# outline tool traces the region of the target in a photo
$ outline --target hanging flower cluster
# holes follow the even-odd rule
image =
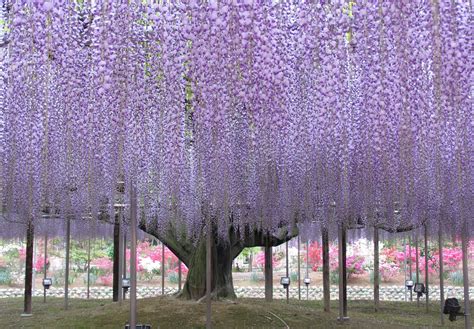
[[[474,209],[472,72],[470,23],[473,14],[468,2],[316,1],[293,3],[250,0],[199,2],[111,1],[3,0],[0,7],[0,199],[11,218],[33,218],[46,209],[61,216],[96,217],[99,212],[113,214],[118,181],[125,181],[125,201],[132,183],[137,189],[141,216],[162,226],[178,222],[191,233],[201,232],[203,217],[214,219],[223,233],[231,222],[236,227],[248,225],[269,230],[311,220],[326,226],[339,221],[383,224],[390,227],[442,219],[449,224],[471,219]]]

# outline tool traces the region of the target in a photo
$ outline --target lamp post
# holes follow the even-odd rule
[[[289,270],[288,251],[288,240],[285,244],[286,254],[286,276],[280,278],[280,282],[283,287],[286,291],[286,302],[288,305],[289,301],[289,290],[290,280],[291,282],[289,275]]]

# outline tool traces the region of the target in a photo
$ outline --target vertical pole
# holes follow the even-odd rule
[[[469,284],[469,280],[468,257],[468,227],[467,220],[464,220],[464,225],[462,232],[462,260],[463,274],[464,296],[464,301],[465,323],[465,329],[472,329],[470,311]]]
[[[444,317],[443,313],[444,299],[444,278],[443,274],[444,270],[443,257],[443,243],[442,239],[441,220],[439,223],[438,237],[439,259],[439,272],[440,278],[439,276],[440,284],[440,309],[441,323],[444,327]]]
[[[424,239],[425,259],[425,288],[426,294],[425,292],[426,298],[426,306],[425,304],[426,311],[428,314],[429,308],[429,286],[428,288],[429,282],[429,276],[428,269],[429,271],[428,260],[428,224],[426,223],[424,227]]]
[[[165,277],[165,246],[163,242],[162,245],[162,254],[161,279],[161,293],[162,297],[164,295]]]
[[[407,265],[406,248],[406,238],[404,235],[403,240],[403,245],[404,251],[403,249],[404,263],[404,281],[408,280],[407,279]],[[404,300],[406,303],[407,299],[407,290],[405,286],[404,293]],[[405,282],[404,283],[405,285]]]
[[[131,188],[130,199],[131,197],[130,206],[130,228],[131,232],[130,241],[130,316],[129,323],[131,329],[136,329],[136,318],[137,298],[136,300],[137,292],[137,278],[136,265],[137,257],[136,253],[137,231],[137,199],[135,187],[132,184]]]
[[[340,222],[339,227],[339,273],[339,316],[338,320],[342,321],[347,320],[347,280],[346,257],[346,234],[344,224]]]
[[[34,226],[31,218],[29,218],[27,225],[27,230],[26,234],[27,236],[26,255],[25,276],[25,283],[24,304],[24,308],[22,316],[32,316],[32,289],[33,267],[33,253],[34,245],[33,247],[34,235]]]
[[[37,256],[37,241],[35,238],[33,241],[33,268],[32,289],[32,293],[33,295],[36,288],[35,281],[36,283],[36,271],[34,267],[35,262],[36,264]]]
[[[270,239],[269,232],[266,238],[264,254],[265,258],[265,298],[266,302],[271,302],[273,298],[273,274],[272,251],[272,247],[270,243]]]
[[[207,228],[206,251],[206,308],[206,329],[212,329],[211,312],[211,295],[212,289],[211,285],[212,283],[211,279],[212,271],[212,266],[211,261],[212,263],[211,244],[211,235],[212,233],[211,222],[209,218]]]
[[[374,270],[373,274],[374,282],[374,303],[375,311],[376,313],[379,309],[379,291],[380,293],[379,287],[380,289],[379,280],[379,232],[378,228],[374,225]]]
[[[309,238],[306,243],[306,278],[309,278]],[[306,285],[307,299],[308,301],[309,299],[309,285]]]
[[[249,250],[248,267],[248,272],[251,273],[252,273],[253,269],[252,267],[253,263],[253,252],[251,248]]]
[[[127,262],[126,258],[127,244],[127,236],[125,230],[123,233],[123,255],[124,253],[123,262],[123,277],[124,279],[127,278]],[[123,300],[127,299],[126,298],[126,293],[124,289],[123,291]]]
[[[119,216],[117,211],[117,207],[115,207],[114,221],[113,240],[113,302],[117,302],[119,299],[119,293],[120,295],[119,287],[120,275],[119,271],[120,255],[119,257],[120,250],[119,245],[120,247],[120,229]]]
[[[408,238],[409,252],[409,280],[413,280],[412,274],[412,253],[411,240],[411,236],[410,234]],[[410,289],[410,302],[414,301],[413,300],[413,291],[414,290]],[[407,250],[403,251],[406,252],[406,251]]]
[[[65,277],[65,283],[64,296],[65,298],[64,303],[64,307],[66,311],[68,309],[69,295],[69,273],[70,253],[70,223],[71,225],[70,220],[69,216],[68,216],[66,224],[66,256]]]
[[[328,229],[324,227],[322,230],[322,246],[323,254],[322,252],[323,264],[323,285],[324,307],[324,312],[330,312],[330,275],[329,270],[330,272],[329,263],[329,242]]]
[[[119,305],[123,304],[122,303],[123,298],[122,291],[123,290],[122,281],[124,268],[123,267],[123,263],[122,259],[124,258],[123,245],[124,242],[122,237],[123,233],[121,218],[121,209],[119,209],[119,213],[118,215],[120,224],[119,225],[118,247],[118,290],[117,294]]]
[[[46,279],[47,277],[47,249],[48,239],[48,235],[46,232],[45,236],[44,245],[44,266],[43,271],[44,269],[44,274],[43,278]],[[43,302],[46,303],[46,289],[44,286],[44,298]]]
[[[416,262],[416,283],[419,283],[419,254],[418,241],[418,237],[419,236],[415,235],[415,244]],[[420,299],[418,293],[417,295],[417,307],[421,306],[420,305]]]
[[[181,266],[182,268],[182,263],[180,259],[178,262],[178,291],[181,291],[182,287],[182,271]]]
[[[90,299],[90,270],[91,252],[91,239],[89,235],[88,241],[88,245],[87,260],[87,299]]]
[[[343,285],[343,319],[346,320],[348,319],[347,312],[347,264],[346,260],[347,256],[347,231],[345,227],[345,224],[342,224],[342,238],[343,236],[342,243],[342,267],[343,273],[342,277]]]
[[[286,277],[289,278],[289,260],[288,253],[289,255],[288,248],[288,242],[287,240],[285,244],[286,252]],[[286,299],[287,305],[289,302],[289,286],[290,285],[286,286]]]
[[[301,300],[301,277],[300,258],[300,237],[298,234],[297,241],[297,259],[298,283],[298,300]]]

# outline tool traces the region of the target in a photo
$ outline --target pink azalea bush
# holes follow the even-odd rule
[[[102,258],[98,258],[91,261],[91,266],[95,267],[96,268],[105,272],[110,271],[112,271],[113,263],[109,258],[105,257],[100,257]]]
[[[365,273],[364,265],[365,263],[365,257],[356,254],[346,257],[346,261],[347,275],[349,279],[353,275],[360,275]],[[338,254],[338,248],[335,244],[329,247],[330,269],[332,271],[337,272],[339,267]]]
[[[365,273],[364,267],[365,259],[363,256],[357,255],[353,255],[346,258],[346,264],[348,276],[355,275],[360,275]]]
[[[19,255],[20,261],[25,261],[26,257],[26,248],[24,247],[21,248],[17,251],[19,251]]]
[[[398,274],[400,270],[400,266],[396,263],[390,262],[385,262],[385,261],[380,263],[379,268],[381,279],[386,282],[391,280],[393,278]]]
[[[453,247],[451,248],[447,248],[443,249],[443,264],[446,270],[450,271],[454,271],[457,270],[460,265],[462,261],[462,252],[461,248],[457,247]],[[436,254],[439,260],[439,253]]]
[[[449,272],[458,270],[459,267],[462,261],[462,251],[460,247],[455,246],[443,248],[443,259],[444,271]],[[439,270],[439,253],[438,248],[432,251],[428,250],[428,274],[436,274]],[[398,251],[394,253],[396,261],[401,269],[405,260],[409,261],[410,255],[409,245],[405,245],[404,251]],[[425,272],[425,258],[421,248],[419,250],[419,260],[421,274]],[[413,246],[411,249],[411,261],[414,265],[416,261],[416,251]]]
[[[254,258],[254,263],[257,268],[262,269],[264,268],[265,264],[265,255],[264,251],[259,251]],[[273,268],[278,267],[279,263],[279,262],[276,256],[272,255],[272,264]]]
[[[44,271],[45,260],[44,259],[44,255],[38,255],[34,264],[33,267],[36,272],[39,273]],[[49,264],[49,260],[47,257],[46,261],[46,265],[48,268]]]

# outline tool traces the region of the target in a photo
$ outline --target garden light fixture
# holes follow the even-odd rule
[[[42,282],[43,286],[45,289],[49,289],[52,284],[52,278],[44,278]]]
[[[417,293],[420,298],[424,293],[426,293],[425,287],[423,283],[415,283],[413,290]]]
[[[130,279],[128,278],[123,278],[122,281],[122,288],[123,288],[126,293],[130,287]]]

